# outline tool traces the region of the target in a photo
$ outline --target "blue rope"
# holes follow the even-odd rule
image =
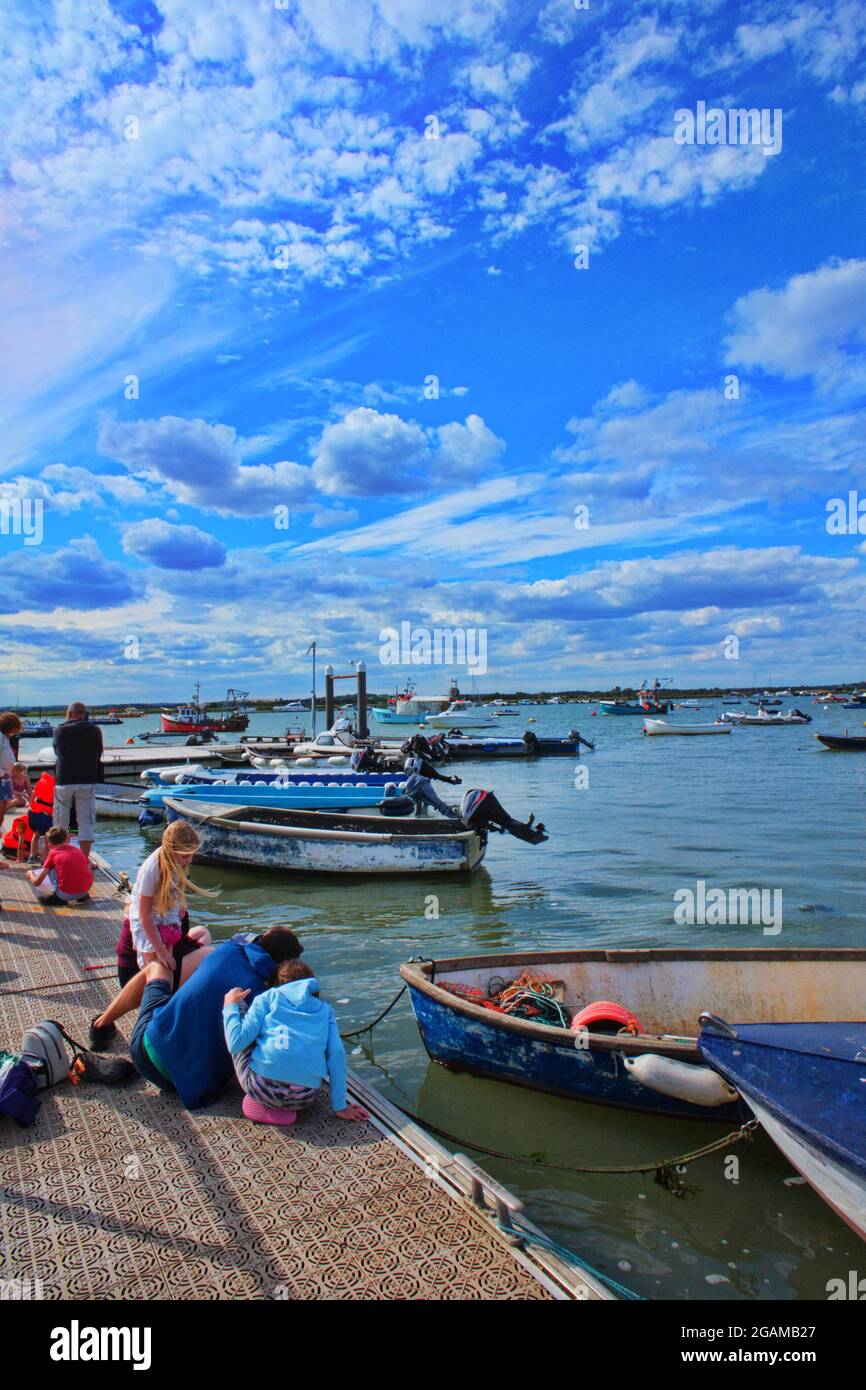
[[[514,1226],[509,1229],[498,1222],[499,1229],[506,1235],[513,1235],[516,1230],[527,1243],[533,1243],[551,1251],[568,1263],[572,1263],[604,1284],[624,1300],[645,1301],[643,1296],[631,1290],[611,1277],[603,1273],[581,1258],[572,1251],[543,1235],[526,1231],[523,1227]]]

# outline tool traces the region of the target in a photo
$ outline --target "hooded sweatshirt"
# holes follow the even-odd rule
[[[223,1015],[226,1042],[231,1053],[235,1054],[254,1044],[251,1060],[252,1069],[263,1077],[311,1088],[318,1087],[326,1074],[329,1080],[332,1109],[339,1111],[346,1107],[347,1061],[332,1008],[318,997],[319,983],[315,978],[307,978],[269,989],[255,998],[243,1016],[237,1003],[224,1006]]]
[[[154,1013],[147,1027],[145,1042],[148,1051],[156,1054],[152,1058],[173,1084],[185,1106],[192,1109],[233,1076],[234,1068],[226,1046],[222,1023],[221,1010],[225,993],[232,987],[247,988],[254,995],[262,994],[275,968],[275,962],[250,933],[239,933],[233,938],[216,946],[195,972],[160,1010]]]

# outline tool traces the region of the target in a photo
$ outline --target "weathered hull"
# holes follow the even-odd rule
[[[227,805],[237,805],[241,797],[245,805],[287,809],[340,811],[358,808],[378,806],[384,799],[384,788],[380,786],[336,785],[317,787],[312,785],[283,787],[272,785],[263,787],[181,783],[150,789],[144,793],[143,800],[150,806],[161,806],[167,796],[190,801],[209,801]]]
[[[739,1120],[746,1112],[741,1102],[708,1107],[645,1087],[624,1060],[652,1056],[703,1067],[697,1045],[698,1017],[703,1009],[736,1018],[845,1017],[856,1011],[866,985],[866,949],[791,950],[757,949],[743,950],[653,950],[542,952],[455,959],[401,966],[426,1049],[432,1058],[451,1068],[563,1096],[652,1114],[724,1121]],[[581,1048],[574,1033],[491,1012],[436,986],[436,979],[488,990],[491,979],[510,980],[533,966],[563,983],[565,1001],[571,1009],[598,1000],[616,1001],[636,1014],[646,1032],[635,1037],[589,1034]]]
[[[272,871],[375,876],[469,873],[483,860],[486,844],[475,832],[414,834],[391,830],[398,822],[374,821],[376,829],[358,834],[348,828],[319,831],[302,822],[303,813],[297,813],[299,824],[295,827],[266,826],[242,819],[245,811],[254,812],[256,808],[226,808],[219,804],[186,802],[176,798],[165,799],[166,819],[187,819],[198,831],[201,843],[195,858],[199,861]],[[316,815],[308,813],[307,822]],[[286,819],[294,813],[284,812]]]
[[[96,785],[95,802],[97,819],[110,819],[137,820],[141,810],[142,789],[133,785],[101,783]]]

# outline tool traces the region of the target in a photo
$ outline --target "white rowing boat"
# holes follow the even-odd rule
[[[731,732],[731,724],[683,724],[673,725],[661,720],[648,719],[644,720],[643,733],[649,736],[693,736],[727,734]]]

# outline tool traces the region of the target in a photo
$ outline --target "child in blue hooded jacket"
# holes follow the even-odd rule
[[[223,1021],[226,1041],[244,1094],[243,1115],[257,1123],[293,1124],[299,1111],[307,1108],[316,1100],[323,1078],[328,1076],[332,1110],[341,1118],[357,1121],[369,1118],[361,1106],[346,1102],[347,1062],[335,1015],[330,1006],[319,998],[319,983],[310,968],[299,960],[285,961],[276,969],[275,986],[260,994],[247,1009],[244,1002],[249,991],[237,988],[228,991],[224,998]]]

